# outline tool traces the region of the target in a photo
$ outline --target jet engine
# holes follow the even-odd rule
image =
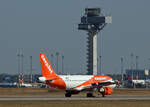
[[[102,95],[104,97],[106,95],[111,95],[112,91],[113,91],[112,87],[103,87],[98,90]]]

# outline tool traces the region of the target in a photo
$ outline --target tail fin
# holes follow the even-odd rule
[[[57,75],[52,68],[49,62],[44,53],[40,53],[40,60],[41,64],[42,76],[45,77],[46,77],[46,79],[59,77]]]

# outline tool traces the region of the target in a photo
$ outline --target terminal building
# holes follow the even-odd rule
[[[148,74],[150,74],[150,70],[146,69],[141,70],[137,69],[126,69],[126,76],[131,79],[136,80],[143,80],[150,79],[150,75]]]

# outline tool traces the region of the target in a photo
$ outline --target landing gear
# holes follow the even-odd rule
[[[87,93],[87,97],[94,97],[93,94],[94,93]]]
[[[103,98],[104,96],[105,98],[105,94],[103,93],[101,93]]]
[[[67,93],[66,92],[65,97],[71,97],[71,93]]]

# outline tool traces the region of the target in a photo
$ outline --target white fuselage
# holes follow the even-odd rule
[[[66,89],[70,89],[79,85],[87,81],[93,77],[94,76],[84,75],[58,75],[65,81],[66,85]]]
[[[112,80],[113,79],[107,76],[102,76],[86,75],[58,75],[60,79],[51,79],[50,77],[49,81],[48,79],[50,86],[55,87],[65,87],[65,90],[76,90],[80,91],[84,89],[87,89],[88,87],[92,87],[92,84],[97,84],[103,82],[115,82]],[[42,82],[45,82],[46,80],[46,78],[45,77],[41,77],[38,79]],[[107,85],[106,87],[111,87],[113,88],[117,85],[115,84],[110,84],[112,85]],[[104,87],[106,86],[102,86]]]
[[[59,75],[61,79],[62,78],[66,84],[66,89],[70,89],[82,84],[87,81],[91,79],[93,76],[94,75]],[[109,80],[111,82],[114,80],[110,79],[108,80],[107,79],[107,83]],[[110,87],[114,87],[114,85],[110,85]],[[104,78],[103,76],[102,78]]]

